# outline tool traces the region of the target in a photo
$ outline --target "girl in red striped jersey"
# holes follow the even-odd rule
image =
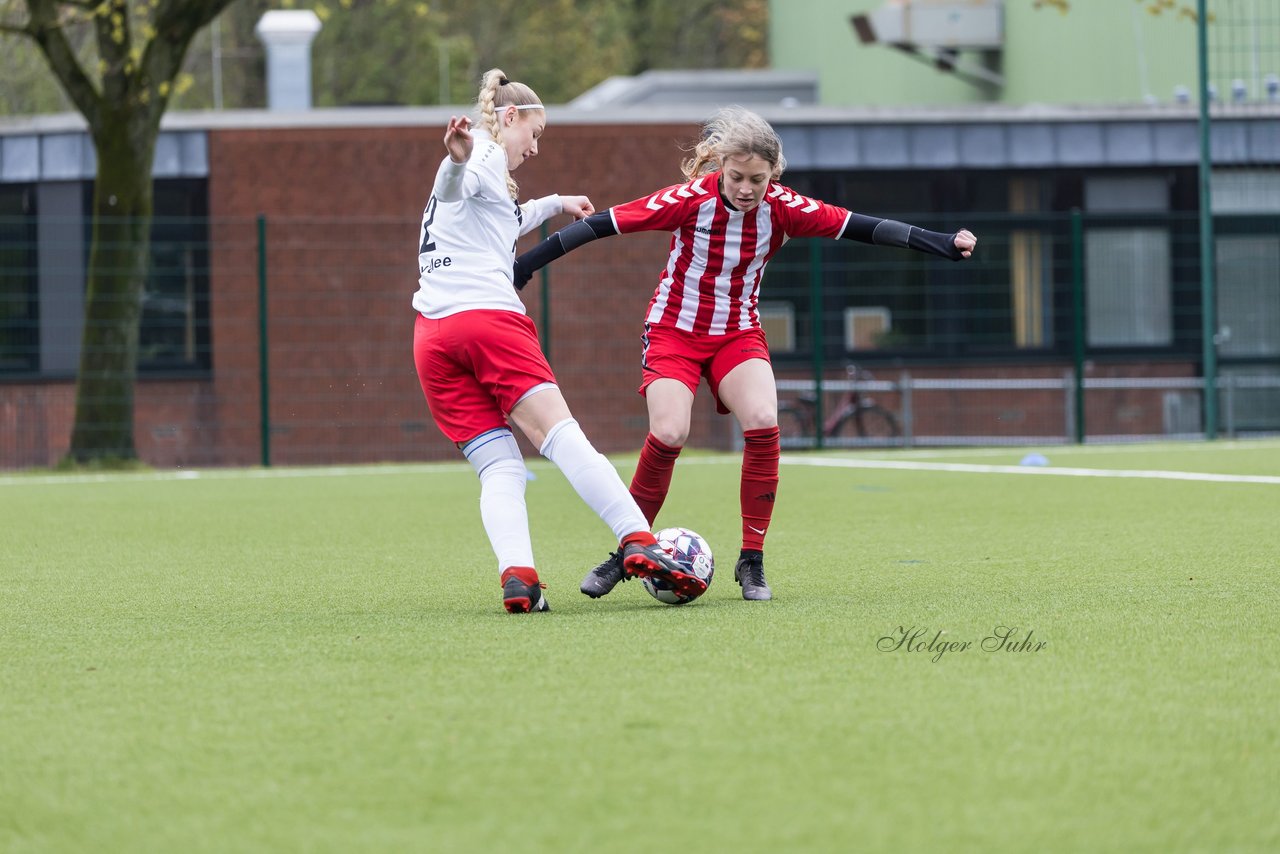
[[[746,600],[772,599],[763,566],[763,549],[777,491],[779,450],[776,384],[756,305],[765,265],[789,237],[827,237],[908,248],[955,260],[971,257],[977,241],[968,229],[949,234],[928,231],[896,221],[866,216],[805,196],[777,183],[786,165],[781,142],[773,128],[759,115],[737,107],[719,111],[706,125],[692,157],[683,164],[684,182],[595,214],[564,228],[516,260],[514,281],[521,288],[536,270],[582,244],[600,237],[644,231],[669,231],[672,236],[667,261],[644,321],[641,393],[646,397],[650,429],[629,491],[652,524],[667,495],[676,460],[689,432],[693,400],[701,377],[706,377],[720,413],[735,415],[743,430],[744,449],[740,492],[742,547],[734,573]],[[616,553],[585,577],[581,590],[592,598],[605,595],[627,575]]]

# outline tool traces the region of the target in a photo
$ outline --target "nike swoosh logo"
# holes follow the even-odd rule
[[[758,534],[762,535],[766,534],[764,529],[759,529],[749,525],[746,525],[748,529]]]

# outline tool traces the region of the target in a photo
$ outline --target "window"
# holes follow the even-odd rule
[[[205,179],[165,179],[154,182],[150,254],[151,264],[144,292],[139,333],[138,371],[142,375],[173,372],[206,371],[210,369],[209,300],[209,241],[207,187]],[[84,211],[92,210],[92,182],[84,184]],[[91,219],[85,216],[85,253],[89,251]]]
[[[38,349],[37,252],[35,220],[33,216],[33,189],[30,185],[0,184],[0,373],[31,372],[38,368]]]
[[[1215,170],[1212,177],[1212,202],[1215,216],[1218,316],[1221,338],[1219,352],[1225,358],[1269,358],[1280,356],[1280,232],[1280,173],[1270,170],[1245,169],[1241,170]]]
[[[852,308],[846,307],[844,311],[844,347],[848,351],[879,349],[882,340],[890,331],[892,327],[889,308],[875,307]]]
[[[796,349],[795,307],[789,302],[761,302],[757,305],[760,323],[772,352],[783,352],[790,353]]]
[[[1091,347],[1161,347],[1173,345],[1172,241],[1169,227],[1145,226],[1089,228],[1085,235],[1085,254],[1087,341]],[[1169,210],[1169,183],[1163,176],[1129,176],[1093,176],[1085,179],[1085,206],[1088,213],[1117,214],[1163,213]]]
[[[1221,235],[1216,241],[1218,323],[1222,334],[1218,352],[1225,357],[1280,357],[1280,268],[1280,238],[1273,234],[1241,235]]]
[[[1088,343],[1092,347],[1167,346],[1173,343],[1171,291],[1171,243],[1168,228],[1090,228],[1085,235],[1085,261]]]
[[[139,343],[139,371],[209,369],[209,280],[207,203],[204,180],[156,181],[155,190],[155,212],[151,233],[151,267],[144,296]]]

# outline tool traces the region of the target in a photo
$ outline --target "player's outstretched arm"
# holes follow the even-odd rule
[[[582,245],[599,238],[618,234],[608,210],[594,213],[554,233],[515,260],[513,274],[513,284],[518,289],[522,289],[536,271]],[[572,213],[566,204],[565,213]]]
[[[472,174],[468,178],[468,163],[474,148],[474,140],[470,132],[470,122],[467,117],[451,117],[445,132],[443,140],[449,156],[443,161],[438,171],[432,193],[438,201],[453,202],[459,201],[478,192],[480,183],[478,176]]]
[[[966,229],[953,233],[934,232],[894,220],[884,219],[852,213],[841,237],[865,243],[908,248],[958,261],[972,256],[977,240],[973,233]]]

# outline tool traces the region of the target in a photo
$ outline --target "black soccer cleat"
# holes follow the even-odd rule
[[[503,575],[503,606],[510,613],[526,613],[538,611],[545,612],[550,610],[549,605],[542,591],[545,587],[537,578],[534,572],[532,583],[525,582],[515,571],[508,569]]]
[[[608,558],[588,573],[579,587],[582,593],[594,599],[609,594],[618,583],[628,581],[628,576],[623,566],[622,551],[611,553]]]
[[[686,571],[682,566],[673,560],[656,544],[644,546],[632,542],[624,547],[622,553],[622,562],[626,573],[631,576],[651,579],[665,583],[679,598],[696,598],[706,590],[707,582]]]
[[[761,552],[743,550],[735,567],[735,579],[742,588],[742,595],[745,600],[754,601],[760,601],[771,600],[772,596],[771,590],[766,580],[763,565],[763,556]]]

